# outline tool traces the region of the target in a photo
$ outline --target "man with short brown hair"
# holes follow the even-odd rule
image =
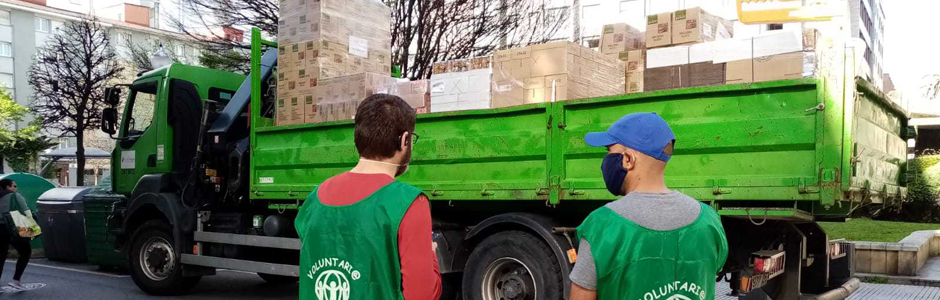
[[[301,257],[300,299],[439,299],[441,292],[441,280],[436,254],[432,248],[430,211],[428,199],[419,189],[393,179],[407,171],[414,143],[418,142],[418,135],[414,133],[416,118],[414,109],[397,96],[378,94],[365,99],[356,111],[354,133],[355,145],[360,157],[357,165],[351,170],[328,179],[308,195],[296,219],[295,226],[303,245]]]

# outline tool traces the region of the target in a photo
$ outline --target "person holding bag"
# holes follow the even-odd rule
[[[11,215],[11,211],[17,211],[22,215],[31,217],[29,210],[24,198],[18,193],[17,184],[12,180],[3,178],[0,182],[0,215],[2,215],[0,221],[0,239],[0,251],[6,253],[11,245],[15,248],[19,255],[16,266],[13,281],[8,285],[18,290],[26,290],[20,281],[31,256],[30,238],[21,237]],[[2,274],[2,265],[0,265],[0,274]]]

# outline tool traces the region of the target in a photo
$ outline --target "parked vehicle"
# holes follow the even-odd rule
[[[842,220],[862,202],[892,202],[906,194],[900,171],[906,162],[906,140],[912,136],[905,112],[866,82],[848,75],[683,89],[493,109],[418,115],[416,130],[421,136],[409,172],[399,179],[423,189],[431,200],[439,263],[446,280],[456,278],[466,296],[476,299],[518,299],[566,298],[570,284],[567,275],[573,265],[578,242],[573,230],[590,211],[614,199],[606,190],[598,167],[605,151],[583,144],[584,133],[603,130],[626,112],[655,111],[669,121],[678,139],[666,175],[667,185],[715,208],[722,217],[730,247],[729,259],[718,279],[728,279],[733,290],[742,295],[759,290],[775,299],[795,299],[811,293],[829,299],[845,298],[857,287],[848,243],[829,240],[816,221]],[[300,243],[291,225],[297,208],[316,184],[353,166],[359,158],[353,145],[353,121],[274,126],[276,45],[252,31],[251,73],[246,77],[217,70],[174,64],[143,74],[129,85],[122,119],[114,108],[106,108],[103,129],[119,139],[112,154],[113,190],[124,198],[116,204],[108,224],[118,250],[127,254],[134,282],[149,294],[181,294],[218,268],[255,272],[270,282],[292,282],[306,272],[298,269]],[[503,246],[510,240],[522,240],[533,246],[530,250]],[[116,87],[108,92],[110,103],[117,105],[120,94]],[[153,105],[153,113],[142,111],[147,101]]]

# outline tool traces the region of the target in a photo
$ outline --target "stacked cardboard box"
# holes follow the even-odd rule
[[[644,92],[644,73],[646,65],[646,51],[641,49],[642,50],[632,50],[621,54],[620,59],[625,61],[625,77],[626,81],[625,88],[625,94]]]
[[[690,86],[689,64],[689,46],[674,46],[665,48],[649,49],[647,53],[646,68],[644,72],[644,91],[654,91],[681,88]]]
[[[615,58],[620,58],[625,51],[645,49],[645,36],[643,32],[624,23],[612,24],[604,25],[600,42],[600,52],[608,56]]]
[[[624,85],[625,66],[623,62],[616,58],[607,56],[591,49],[569,42],[555,42],[499,51],[494,54],[492,107],[506,107],[519,105],[622,94],[625,90]]]
[[[752,38],[740,39],[718,42],[715,46],[715,62],[726,62],[725,78],[727,84],[756,82],[813,77],[818,75],[821,61],[820,56],[831,54],[821,52],[821,48],[817,46],[824,41],[828,45],[834,43],[831,39],[825,38],[817,31],[812,29],[773,32]],[[837,58],[840,54],[834,54]]]
[[[397,80],[385,74],[361,73],[360,74],[350,75],[324,79],[320,81],[318,86],[303,95],[305,102],[305,123],[313,123],[352,119],[360,103],[367,97],[388,89],[389,85],[395,84]]]
[[[419,113],[425,113],[429,112],[430,106],[430,80],[418,80],[414,81],[401,81],[389,84],[376,91],[380,93],[395,95],[400,97]]]
[[[492,57],[480,57],[476,58],[435,63],[432,67],[432,74],[430,82],[430,112],[437,112],[491,108],[491,93]]]
[[[699,7],[647,16],[646,48],[655,48],[692,43],[706,42],[732,38],[734,28],[733,22],[729,21],[708,13]]]
[[[679,10],[673,13],[672,26],[671,25],[672,43],[676,45],[682,44],[707,42],[731,38],[733,31],[733,23],[729,21],[708,13],[700,8],[696,7],[691,9]]]
[[[646,40],[645,44],[647,48],[665,47],[666,46],[672,45],[672,37],[673,37],[671,28],[672,24],[672,13],[659,13],[661,14],[650,15],[647,17]]]
[[[277,125],[287,125],[332,120],[338,116],[352,115],[342,110],[347,108],[334,102],[319,102],[327,90],[348,90],[360,77],[337,79],[345,83],[331,82],[329,87],[322,87],[324,81],[349,75],[369,76],[364,73],[390,74],[390,9],[379,1],[373,0],[286,0],[280,2],[280,16],[278,26],[278,72],[277,103],[280,110],[282,101],[288,115],[278,113],[276,120]],[[311,113],[301,113],[299,118],[290,112],[314,110],[323,115],[309,120],[307,116],[316,116]],[[291,109],[292,104],[301,107]]]

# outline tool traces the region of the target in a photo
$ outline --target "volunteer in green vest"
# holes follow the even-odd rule
[[[366,299],[439,299],[441,292],[441,280],[436,254],[433,248],[430,209],[428,199],[419,189],[393,179],[408,170],[413,146],[418,140],[418,135],[414,133],[416,119],[415,110],[399,97],[385,94],[376,94],[365,99],[357,109],[355,117],[354,139],[359,158],[358,164],[351,170],[328,179],[308,195],[296,218],[295,227],[302,242],[300,266],[300,299],[335,300]]]
[[[572,300],[595,299],[662,300],[698,300],[713,299],[717,274],[725,263],[728,249],[720,218],[712,208],[681,193],[669,190],[664,181],[665,168],[673,153],[675,137],[667,122],[655,113],[633,113],[620,118],[605,132],[589,133],[584,137],[587,144],[594,147],[606,147],[608,151],[602,162],[601,169],[606,187],[612,194],[623,197],[592,212],[577,229],[580,240],[577,262],[570,275]]]
[[[17,290],[25,290],[26,288],[22,285],[20,280],[30,259],[31,253],[30,239],[21,237],[15,232],[13,221],[10,215],[11,211],[16,210],[25,215],[28,209],[28,207],[23,196],[18,193],[18,188],[15,181],[8,179],[0,179],[0,251],[6,254],[10,245],[16,250],[19,256],[14,271],[13,280],[8,285]],[[0,263],[0,272],[1,274],[4,266]]]

